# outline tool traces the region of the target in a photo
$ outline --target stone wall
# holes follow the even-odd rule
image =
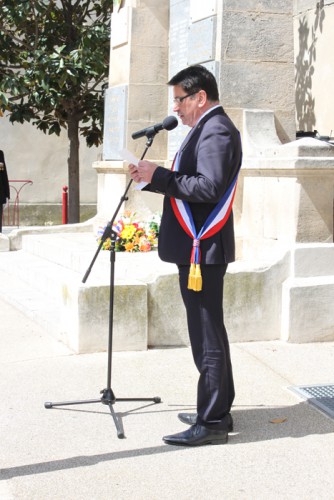
[[[219,83],[221,102],[242,133],[243,122],[242,109],[269,109],[274,111],[278,136],[283,143],[295,138],[294,68],[293,37],[293,0],[263,1],[250,0],[242,2],[235,0],[197,2],[199,0],[170,0],[169,77],[189,64],[203,64],[214,73]],[[186,133],[182,125],[169,134],[169,160],[173,157],[181,138]],[[168,109],[172,108],[171,98]]]
[[[238,109],[269,109],[274,111],[278,136],[282,142],[295,139],[294,102],[293,54],[293,43],[292,0],[275,0],[263,1],[249,0],[241,2],[237,0],[228,0],[223,3],[222,15],[221,62],[220,76],[222,101],[226,108],[231,109],[231,115],[242,130],[242,117]]]
[[[334,2],[330,0],[294,0],[294,7],[295,68],[296,116],[297,130],[308,131],[316,130],[323,136],[333,136],[334,126],[334,108],[331,93],[334,83],[333,51],[334,37],[333,25],[334,21]]]

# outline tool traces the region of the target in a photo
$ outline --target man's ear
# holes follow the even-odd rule
[[[206,90],[200,90],[198,93],[198,102],[200,107],[203,107],[207,102],[207,95],[205,91]]]

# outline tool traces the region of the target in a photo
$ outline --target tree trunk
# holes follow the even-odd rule
[[[80,222],[80,184],[79,161],[79,119],[75,116],[71,116],[68,121],[69,156],[68,157],[68,175],[69,191],[68,222],[71,223],[75,223]]]

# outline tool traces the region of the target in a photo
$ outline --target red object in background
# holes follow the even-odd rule
[[[34,181],[28,180],[9,180],[10,194],[11,198],[8,201],[7,205],[3,211],[3,226],[15,226],[19,227],[20,223],[20,194],[22,189],[27,185],[32,185]],[[15,187],[18,182],[22,186]],[[14,190],[15,196],[12,195]]]
[[[62,201],[62,224],[67,224],[68,222],[68,188],[67,186],[63,186]]]

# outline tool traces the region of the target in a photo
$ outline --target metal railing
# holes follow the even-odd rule
[[[11,198],[8,202],[7,206],[3,211],[3,226],[15,226],[19,227],[20,221],[20,201],[19,197],[22,190],[26,185],[31,185],[34,183],[30,180],[9,180],[9,184],[11,192]],[[12,198],[12,191],[14,191],[15,196]],[[22,184],[17,187],[16,184]]]

